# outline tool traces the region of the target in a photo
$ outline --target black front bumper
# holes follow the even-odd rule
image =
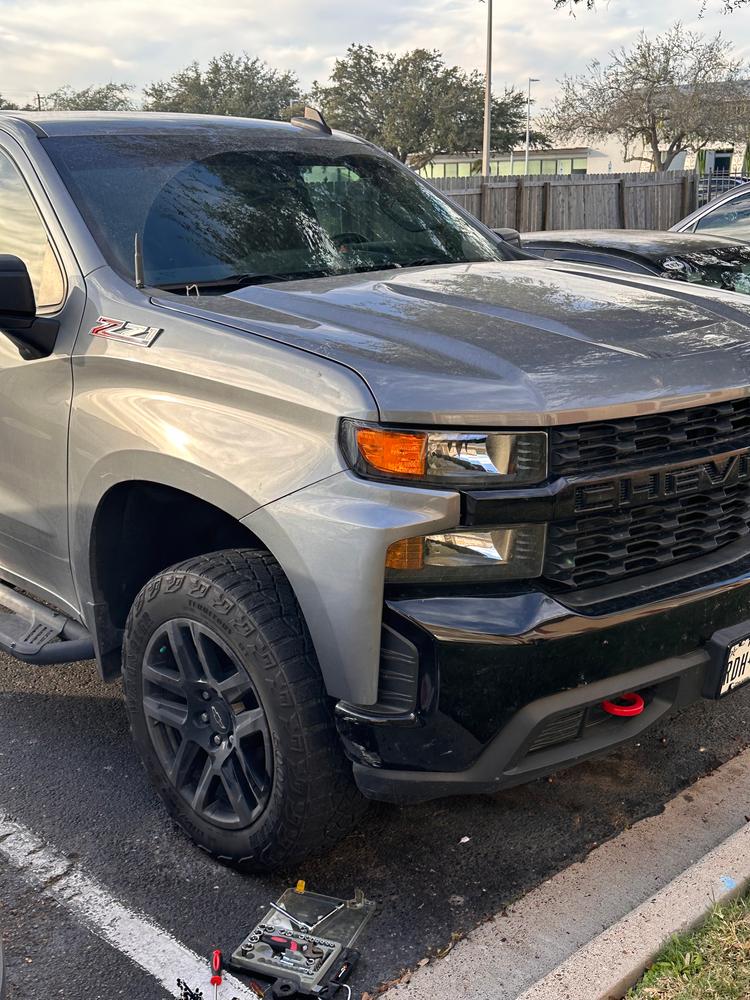
[[[450,794],[486,792],[521,783],[608,750],[636,737],[651,724],[709,692],[715,672],[709,640],[718,630],[731,628],[740,636],[750,634],[750,557],[712,567],[697,576],[674,574],[646,582],[631,581],[627,595],[609,591],[563,598],[536,591],[512,595],[435,596],[388,601],[383,619],[388,629],[404,641],[396,662],[402,676],[415,670],[414,703],[410,711],[338,705],[338,727],[360,788],[369,797],[396,802],[424,800]],[[631,690],[641,693],[647,706],[640,716],[617,719],[600,711],[601,702]]]

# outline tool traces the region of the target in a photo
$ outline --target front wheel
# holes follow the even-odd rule
[[[268,870],[329,849],[355,825],[365,808],[338,740],[332,713],[308,632],[290,585],[270,554],[252,550],[228,550],[186,561],[154,577],[137,596],[126,626],[123,653],[123,677],[133,738],[148,774],[175,820],[197,844],[219,859],[249,870]]]

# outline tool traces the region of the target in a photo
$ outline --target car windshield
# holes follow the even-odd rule
[[[707,250],[672,254],[661,259],[658,263],[664,277],[750,294],[750,245],[739,246],[718,247]]]
[[[509,255],[453,207],[393,160],[352,140],[289,131],[224,127],[156,133],[57,136],[42,141],[110,265],[134,281],[134,236],[141,236],[145,284],[183,290],[189,285],[225,291],[226,287],[265,281],[347,274],[394,267],[504,259]]]

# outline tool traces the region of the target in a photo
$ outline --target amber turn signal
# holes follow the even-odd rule
[[[356,434],[357,443],[360,453],[370,466],[379,471],[402,475],[422,476],[426,473],[427,433],[408,433],[377,428],[359,427]]]
[[[394,570],[422,570],[424,562],[424,537],[417,536],[396,541],[389,546],[386,555],[386,568]]]

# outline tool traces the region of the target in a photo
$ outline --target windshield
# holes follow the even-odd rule
[[[53,137],[43,143],[109,263],[124,275],[134,280],[134,236],[141,235],[145,284],[184,290],[189,285],[236,285],[258,281],[316,277],[422,264],[500,260],[509,255],[406,169],[353,141],[285,133],[269,137],[269,129],[216,128],[160,134],[117,134]]]
[[[664,257],[658,263],[664,277],[750,294],[750,246],[739,246],[718,247],[702,251],[685,252]]]

